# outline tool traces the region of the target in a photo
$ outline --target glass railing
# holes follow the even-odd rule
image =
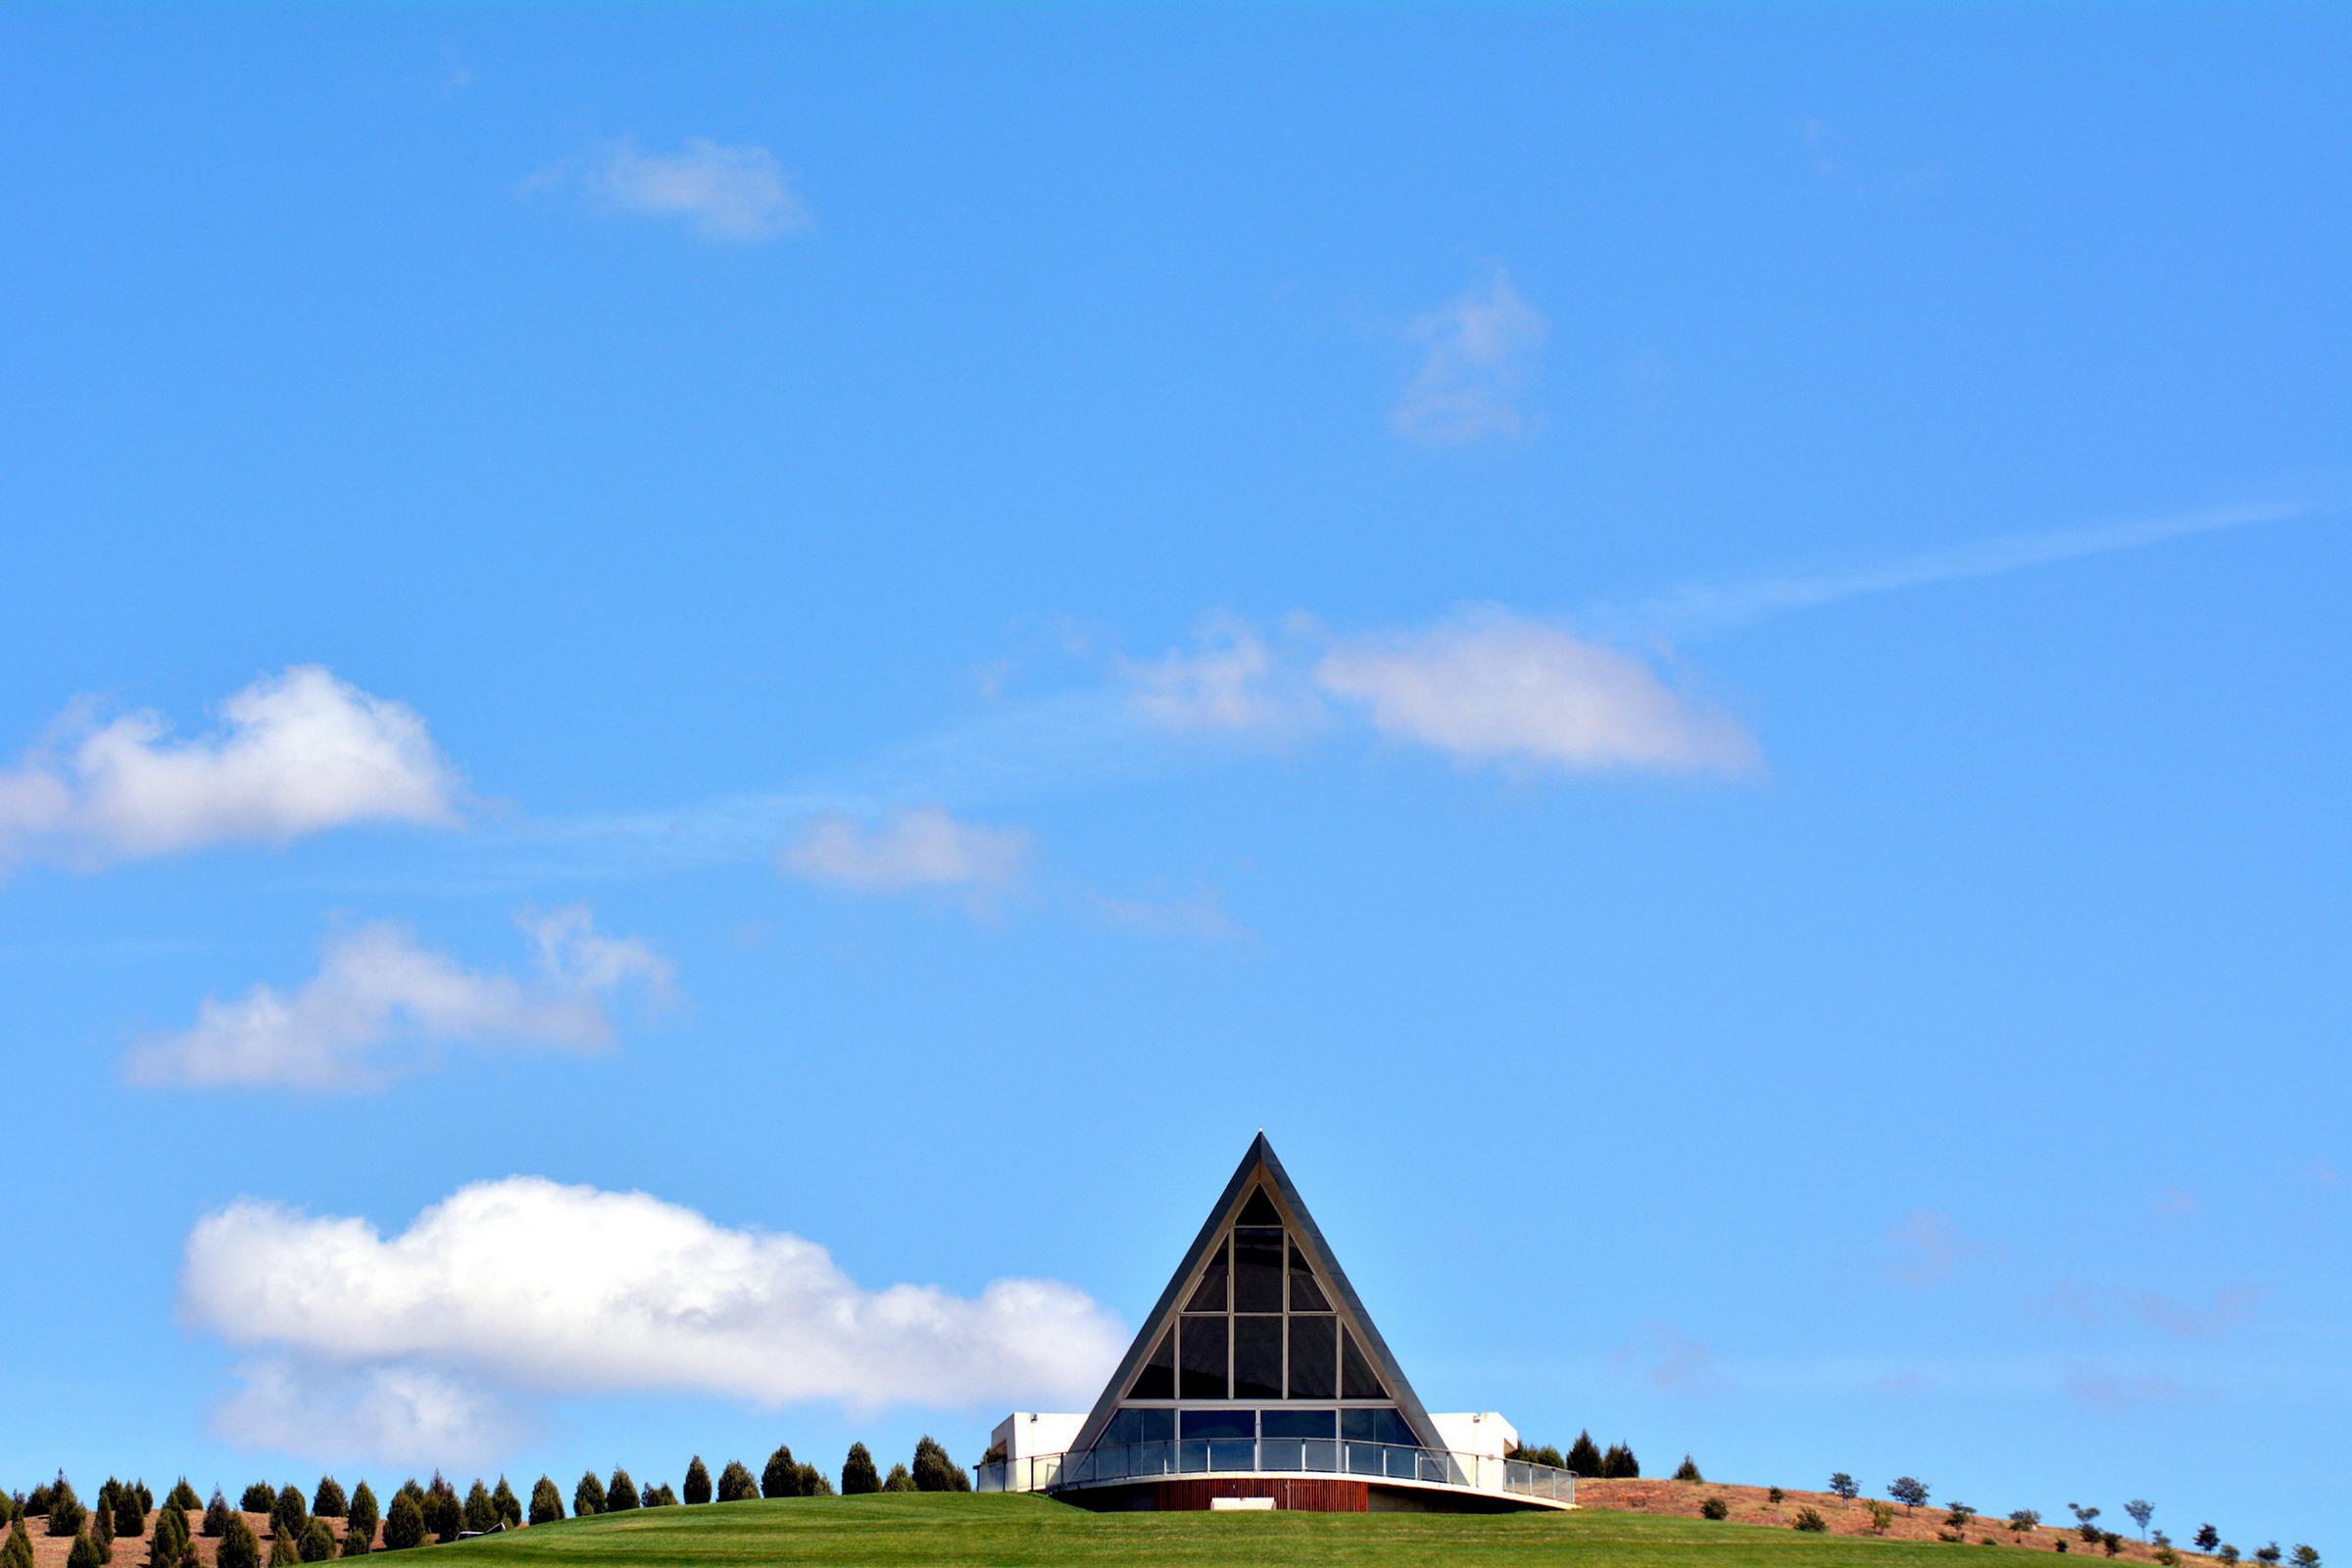
[[[1564,1505],[1574,1504],[1575,1475],[1541,1464],[1422,1447],[1330,1440],[1264,1439],[1161,1441],[1001,1461],[976,1467],[976,1490],[983,1492],[1044,1492],[1175,1476],[1243,1473],[1332,1475],[1452,1487],[1517,1495]]]

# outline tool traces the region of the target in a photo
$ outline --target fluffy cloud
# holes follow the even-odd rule
[[[727,145],[694,137],[675,155],[648,154],[624,138],[585,170],[583,178],[592,195],[611,207],[627,213],[680,219],[707,239],[753,243],[813,226],[813,219],[791,189],[774,156],[757,144]]]
[[[1095,1391],[1126,1343],[1116,1319],[1080,1291],[1049,1280],[998,1280],[970,1298],[922,1285],[864,1290],[839,1269],[822,1247],[788,1234],[729,1229],[658,1199],[521,1177],[466,1186],[388,1240],[361,1218],[321,1217],[247,1200],[202,1218],[187,1239],[180,1306],[188,1323],[258,1355],[220,1415],[222,1430],[265,1446],[422,1460],[433,1442],[476,1452],[514,1419],[514,1398],[634,1390],[717,1395],[768,1405],[827,1399],[858,1409],[898,1402],[937,1407],[1084,1398]]]
[[[1515,761],[1581,770],[1614,767],[1739,772],[1756,760],[1753,740],[1738,722],[1674,691],[1642,661],[1554,626],[1492,612],[1424,632],[1354,639],[1338,644],[1315,665],[1314,680],[1327,694],[1367,704],[1374,726],[1389,736],[1431,746],[1466,761]]]
[[[261,984],[234,1002],[205,998],[194,1028],[142,1042],[124,1058],[125,1075],[136,1083],[192,1087],[280,1086],[332,1091],[375,1087],[395,1072],[424,1060],[438,1044],[515,1045],[592,1051],[608,1046],[613,1033],[607,1005],[615,990],[640,981],[657,999],[667,994],[672,966],[642,942],[599,935],[585,907],[518,917],[534,947],[537,972],[529,981],[467,970],[447,956],[420,948],[407,931],[375,922],[330,942],[317,975],[288,994]]]
[[[1514,401],[1524,381],[1527,363],[1548,334],[1548,323],[1515,292],[1499,272],[1484,289],[1473,289],[1415,322],[1407,335],[1425,349],[1422,364],[1391,415],[1395,430],[1407,439],[1430,444],[1461,444],[1495,435],[1518,436],[1525,426]]]
[[[1158,660],[1127,662],[1123,669],[1131,684],[1129,701],[1133,710],[1153,724],[1178,731],[1270,733],[1303,728],[1317,717],[1317,704],[1294,670],[1279,662],[1264,637],[1247,623],[1233,617],[1213,617],[1202,625],[1193,649],[1172,651]]]
[[[873,828],[838,812],[814,819],[779,858],[780,869],[809,879],[863,891],[888,892],[921,889],[982,893],[1010,884],[1024,872],[1030,856],[1031,836],[1026,829],[990,827],[959,822],[938,806],[901,809]]]
[[[40,854],[85,865],[160,855],[224,842],[282,843],[334,826],[373,819],[444,824],[456,821],[456,771],[434,748],[421,718],[409,707],[363,693],[317,665],[298,665],[248,686],[224,702],[220,729],[196,741],[174,741],[161,716],[141,711],[96,726],[74,711],[61,720],[55,736],[13,772],[0,773],[0,861]]]

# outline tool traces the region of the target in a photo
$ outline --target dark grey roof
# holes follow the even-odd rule
[[[1326,1242],[1262,1131],[1255,1138],[1088,1417],[1072,1446],[1074,1451],[1091,1447],[1115,1411],[1121,1393],[1180,1311],[1183,1292],[1216,1242],[1231,1225],[1259,1175],[1263,1175],[1288,1229],[1337,1295],[1336,1306],[1379,1373],[1405,1420],[1424,1446],[1442,1446],[1432,1422]]]

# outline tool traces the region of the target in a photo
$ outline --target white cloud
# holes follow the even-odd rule
[[[454,1446],[487,1446],[518,1396],[644,1391],[719,1395],[766,1405],[828,1399],[858,1410],[891,1403],[965,1408],[996,1402],[1081,1399],[1094,1392],[1126,1343],[1115,1317],[1079,1291],[1053,1281],[999,1279],[970,1298],[924,1285],[862,1290],[817,1245],[788,1234],[721,1228],[695,1211],[651,1198],[517,1177],[466,1186],[388,1240],[361,1218],[320,1217],[248,1199],[202,1218],[187,1239],[180,1303],[186,1322],[260,1354],[220,1418],[225,1431],[270,1446],[355,1452],[373,1443],[387,1459],[415,1433]],[[358,1394],[307,1400],[311,1388]]]
[[[1123,662],[1132,710],[1158,726],[1178,731],[1269,733],[1301,728],[1315,720],[1319,708],[1296,669],[1278,661],[1265,639],[1248,623],[1232,616],[1215,616],[1203,623],[1191,650],[1172,651],[1158,660]],[[1293,630],[1304,629],[1312,623],[1294,617]]]
[[[751,243],[812,227],[813,220],[788,183],[773,154],[758,144],[728,145],[694,137],[675,155],[643,153],[627,138],[611,147],[584,171],[583,181],[594,196],[618,211],[682,220],[705,238]]]
[[[1386,735],[1431,746],[1464,760],[1534,763],[1576,769],[1618,767],[1739,772],[1755,763],[1754,740],[1739,722],[1672,690],[1645,662],[1553,626],[1493,610],[1424,632],[1358,638],[1339,643],[1315,664],[1314,680],[1326,693],[1367,704],[1374,725]]]
[[[813,820],[779,859],[779,868],[809,879],[864,891],[891,892],[914,889],[987,891],[1015,882],[1027,867],[1032,839],[1027,829],[991,827],[959,822],[938,806],[899,809],[878,826],[869,827],[843,813],[830,813]]]
[[[1416,321],[1407,335],[1426,350],[1419,369],[1391,414],[1395,430],[1408,439],[1431,444],[1462,444],[1493,435],[1519,436],[1525,425],[1514,401],[1524,383],[1527,362],[1547,337],[1548,323],[1497,273],[1484,289],[1474,289]]]
[[[642,982],[657,1000],[668,994],[672,966],[640,940],[601,937],[583,906],[518,917],[535,948],[538,973],[529,981],[466,969],[449,956],[420,948],[407,931],[385,922],[367,925],[330,941],[317,975],[288,994],[258,984],[236,1002],[204,999],[194,1028],[142,1042],[124,1058],[124,1074],[135,1083],[188,1087],[275,1086],[341,1092],[378,1086],[397,1071],[417,1066],[442,1043],[533,1046],[594,1052],[609,1046],[613,1030],[606,1007],[612,994],[628,982]]]
[[[280,1356],[261,1356],[236,1367],[240,1387],[214,1409],[214,1433],[238,1446],[335,1460],[369,1460],[417,1466],[487,1467],[526,1434],[529,1425],[510,1405],[460,1379],[429,1368],[389,1364],[345,1370]]]
[[[69,710],[53,739],[0,778],[0,862],[39,854],[84,865],[160,855],[224,842],[282,843],[331,827],[374,819],[448,825],[456,820],[457,772],[433,746],[421,717],[403,704],[369,696],[316,665],[297,665],[240,690],[222,705],[223,725],[215,733],[191,742],[172,741],[162,717],[143,711],[95,726],[78,710]]]

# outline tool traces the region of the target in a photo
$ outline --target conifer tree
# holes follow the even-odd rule
[[[148,1568],[176,1568],[190,1538],[184,1512],[176,1507],[168,1506],[158,1512],[150,1543],[147,1562]]]
[[[426,1490],[421,1507],[426,1527],[440,1543],[446,1544],[455,1540],[464,1526],[464,1510],[454,1487],[436,1470]]]
[[[68,1568],[103,1568],[104,1560],[90,1535],[86,1531],[76,1535],[68,1555]]]
[[[492,1494],[492,1501],[498,1520],[510,1529],[522,1525],[522,1512],[520,1502],[503,1472]]]
[[[270,1510],[270,1519],[273,1538],[285,1540],[291,1545],[298,1544],[303,1531],[309,1522],[306,1500],[300,1489],[290,1484],[278,1493]]]
[[[204,1508],[205,1503],[183,1475],[178,1480],[167,1497],[167,1506],[184,1511],[197,1511]]]
[[[600,1479],[592,1472],[586,1472],[575,1487],[572,1510],[576,1517],[586,1518],[602,1512],[605,1504],[604,1487]]]
[[[155,1506],[154,1495],[142,1479],[131,1484],[131,1489],[136,1494],[142,1514],[154,1511]]]
[[[969,1492],[970,1478],[952,1460],[944,1446],[926,1434],[918,1440],[913,1458],[912,1475],[917,1489],[926,1492]]]
[[[624,1468],[616,1467],[606,1490],[604,1508],[605,1512],[635,1511],[640,1505],[640,1497],[632,1478]]]
[[[298,1554],[303,1563],[314,1563],[329,1560],[337,1554],[338,1543],[332,1527],[324,1517],[313,1517],[302,1531],[298,1545]]]
[[[268,1560],[268,1568],[296,1568],[302,1561],[300,1537],[279,1531],[272,1534]]]
[[[349,1499],[345,1524],[343,1555],[362,1555],[371,1547],[380,1517],[377,1500],[370,1487],[364,1479],[355,1489]],[[355,1552],[350,1544],[356,1535],[361,1544]]]
[[[770,1456],[760,1477],[760,1490],[762,1497],[775,1498],[802,1495],[799,1471],[788,1446],[780,1446]]]
[[[689,1505],[707,1503],[711,1500],[712,1489],[710,1477],[702,1457],[698,1453],[692,1459],[686,1473],[682,1487],[683,1501]]]
[[[894,1464],[892,1470],[884,1480],[880,1489],[883,1493],[912,1493],[918,1490],[915,1481],[904,1464]]]
[[[1601,1456],[1600,1477],[1607,1479],[1631,1479],[1640,1477],[1639,1463],[1629,1446],[1622,1443],[1609,1446]]]
[[[264,1481],[254,1483],[246,1488],[241,1497],[239,1507],[242,1512],[269,1515],[274,1507],[277,1492]]]
[[[115,1537],[114,1514],[111,1507],[96,1509],[91,1516],[89,1534],[101,1564],[111,1563],[113,1556],[113,1545]]]
[[[844,1495],[867,1494],[881,1491],[882,1482],[866,1446],[860,1442],[851,1445],[841,1472],[841,1491]]]
[[[49,1513],[53,1488],[48,1483],[37,1483],[26,1495],[23,1510],[33,1517],[44,1517]]]
[[[349,1504],[347,1496],[339,1483],[331,1476],[322,1476],[318,1486],[310,1510],[313,1516],[323,1518],[344,1518],[348,1515]]]
[[[262,1568],[259,1541],[241,1512],[230,1512],[227,1518],[215,1560],[215,1568]]]
[[[1677,1481],[1690,1482],[1703,1482],[1703,1477],[1691,1456],[1688,1452],[1672,1478]]]
[[[529,1508],[529,1524],[536,1525],[558,1522],[565,1516],[559,1490],[549,1477],[543,1475],[534,1486]]]
[[[1579,1437],[1566,1452],[1564,1467],[1577,1476],[1587,1478],[1597,1478],[1600,1474],[1601,1454],[1587,1431],[1580,1431]]]
[[[478,1476],[473,1482],[466,1496],[463,1511],[463,1529],[475,1533],[487,1533],[496,1529],[499,1521],[495,1504],[488,1489]]]
[[[206,1537],[219,1539],[224,1536],[227,1523],[232,1514],[220,1490],[217,1487],[204,1512],[201,1527],[201,1534]]]
[[[34,1560],[32,1547],[26,1525],[26,1513],[21,1509],[16,1511],[10,1525],[6,1544],[0,1546],[0,1568],[33,1568]]]
[[[343,1558],[368,1554],[373,1548],[372,1529],[364,1533],[353,1528],[348,1519],[339,1545],[339,1553]]]
[[[813,1464],[802,1464],[796,1467],[799,1474],[800,1495],[810,1497],[830,1496],[834,1494],[830,1481]]]
[[[759,1494],[758,1485],[748,1468],[740,1461],[730,1461],[721,1472],[716,1489],[716,1501],[726,1502],[756,1499]]]
[[[422,1508],[416,1497],[405,1488],[395,1495],[386,1515],[383,1528],[383,1544],[386,1550],[410,1549],[420,1545],[425,1537],[425,1526]]]
[[[82,1533],[88,1513],[61,1470],[49,1489],[46,1533],[53,1538],[74,1537]]]

